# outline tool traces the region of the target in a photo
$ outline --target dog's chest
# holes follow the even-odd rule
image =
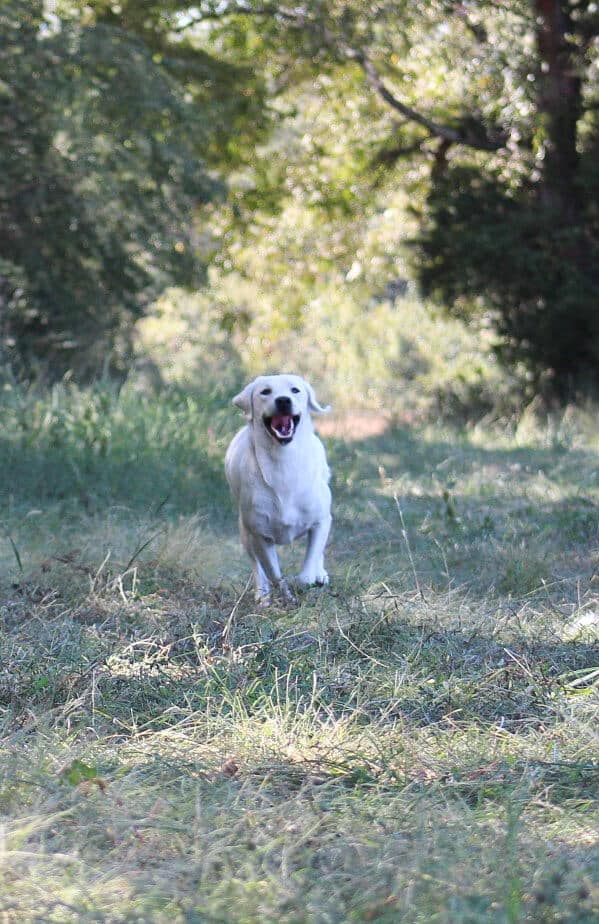
[[[252,530],[279,545],[286,545],[301,537],[321,518],[323,504],[319,492],[298,490],[274,491],[266,486],[254,496],[254,505],[252,513]]]

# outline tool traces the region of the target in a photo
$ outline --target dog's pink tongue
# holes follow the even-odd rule
[[[279,434],[282,436],[289,436],[293,430],[293,420],[291,415],[276,415],[272,417],[271,424],[272,428]]]

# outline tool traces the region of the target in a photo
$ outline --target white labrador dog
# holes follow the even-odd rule
[[[314,432],[310,412],[323,413],[329,409],[320,406],[310,385],[297,375],[259,376],[234,397],[233,404],[244,411],[249,423],[233,438],[225,456],[225,473],[239,511],[239,524],[241,541],[252,562],[257,600],[268,605],[272,587],[278,588],[286,599],[293,600],[293,595],[281,573],[275,545],[286,545],[303,536],[307,536],[305,559],[297,581],[299,585],[327,584],[329,579],[324,564],[324,552],[331,525],[331,494],[328,483],[330,476],[324,446]]]

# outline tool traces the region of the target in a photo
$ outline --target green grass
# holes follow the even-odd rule
[[[591,414],[571,411],[540,424],[527,415],[518,426],[453,430],[438,426],[398,427],[363,441],[326,440],[334,475],[335,526],[329,549],[330,588],[305,592],[296,608],[255,609],[222,471],[223,450],[239,422],[225,397],[168,392],[150,398],[101,386],[86,392],[62,385],[46,396],[9,389],[2,396],[0,543],[0,921],[201,922],[590,922],[599,914],[597,671],[599,667],[599,445]],[[297,565],[299,550],[284,553],[289,569]]]

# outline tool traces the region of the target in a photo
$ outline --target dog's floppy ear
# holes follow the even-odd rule
[[[305,383],[308,394],[308,409],[315,413],[326,413],[330,412],[331,408],[330,406],[321,406],[317,399],[313,387],[307,382]]]
[[[248,420],[253,420],[253,412],[252,395],[255,382],[252,381],[239,393],[232,399],[233,405],[241,409]]]

